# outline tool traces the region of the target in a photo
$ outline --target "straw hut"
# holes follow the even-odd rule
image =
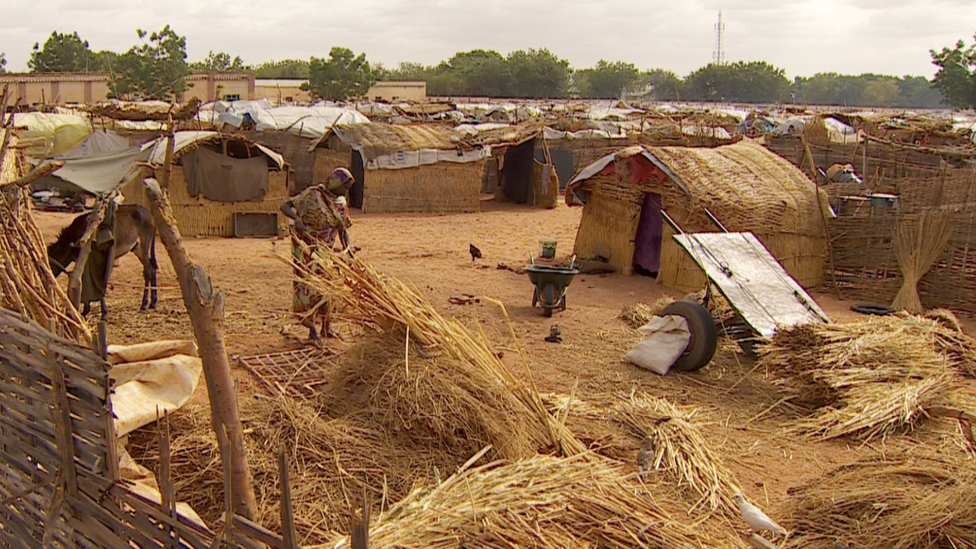
[[[235,137],[209,131],[177,132],[175,138],[174,157],[168,190],[169,198],[182,236],[241,236],[243,231],[238,230],[244,225],[255,227],[259,225],[265,235],[282,234],[285,229],[283,216],[278,214],[281,203],[289,197],[289,172],[287,164],[281,156],[268,148],[242,137]],[[149,204],[143,185],[131,184],[122,191],[127,203]],[[150,164],[162,166],[165,156],[165,138],[144,145],[152,149]]]
[[[706,209],[712,212],[730,231],[754,233],[802,287],[812,287],[821,283],[827,246],[824,218],[830,215],[825,196],[801,171],[783,159],[747,139],[736,144],[713,148],[657,147],[632,146],[604,157],[581,171],[567,187],[567,203],[583,203],[584,210],[575,245],[575,253],[581,258],[600,258],[618,271],[628,275],[635,271],[654,275],[667,286],[680,291],[695,291],[704,285],[704,277],[693,261],[670,237],[675,233],[663,220],[662,212],[666,212],[685,232],[714,232],[719,229],[707,218]]]
[[[356,183],[350,192],[350,205],[366,212],[410,212],[433,213],[479,211],[486,162],[493,158],[510,158],[510,147],[525,146],[524,154],[512,156],[512,169],[519,167],[518,174],[525,174],[531,192],[533,170],[532,141],[541,128],[495,125],[449,127],[444,125],[396,125],[372,123],[352,126],[336,126],[332,133],[315,143],[315,179],[323,181],[335,167],[348,167],[356,178]]]

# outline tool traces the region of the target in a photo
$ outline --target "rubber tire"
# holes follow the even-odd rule
[[[708,310],[697,302],[691,301],[674,301],[661,311],[657,316],[677,315],[686,319],[691,335],[688,345],[683,353],[671,368],[678,371],[695,371],[707,365],[716,352],[718,340],[718,333],[714,320]]]
[[[554,304],[555,298],[555,288],[553,284],[547,284],[543,290],[543,295],[541,301],[543,305],[543,313],[546,318],[552,317],[553,312],[553,307],[548,305]]]
[[[877,316],[887,316],[895,313],[894,309],[883,304],[863,303],[856,303],[849,308],[853,311],[861,314]]]

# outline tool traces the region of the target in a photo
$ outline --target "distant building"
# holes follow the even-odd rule
[[[307,103],[313,101],[309,92],[301,89],[301,86],[308,83],[308,80],[292,79],[257,79],[255,82],[255,100],[266,99],[272,102],[280,104],[285,103]]]
[[[377,81],[366,93],[366,98],[372,100],[395,101],[405,101],[422,102],[426,100],[427,95],[426,82],[422,81]]]
[[[187,89],[180,98],[184,102],[196,97],[204,103],[223,100],[224,101],[251,100],[257,99],[255,89],[255,78],[253,74],[247,73],[212,72],[208,73],[196,73],[186,77]]]
[[[106,73],[2,73],[0,77],[0,89],[8,85],[12,96],[10,104],[20,103],[27,106],[44,105],[86,104],[106,100],[109,93],[110,74]]]

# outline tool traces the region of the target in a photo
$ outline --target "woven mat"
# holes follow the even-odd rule
[[[238,360],[271,391],[295,398],[305,400],[312,399],[320,392],[321,386],[326,383],[327,372],[333,364],[335,353],[329,350],[310,348],[305,348],[291,351],[242,357]]]

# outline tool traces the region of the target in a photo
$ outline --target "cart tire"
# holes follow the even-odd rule
[[[674,301],[660,312],[658,316],[677,315],[686,319],[690,333],[690,340],[684,353],[677,359],[672,368],[678,371],[695,371],[708,364],[717,349],[718,335],[714,320],[707,309],[694,301]]]
[[[894,309],[883,304],[863,303],[859,303],[851,306],[850,309],[855,312],[868,315],[883,316],[887,316],[895,313]]]
[[[555,303],[555,288],[553,284],[546,284],[543,290],[543,294],[541,299],[542,303],[544,316],[548,318],[552,316],[553,310]]]

